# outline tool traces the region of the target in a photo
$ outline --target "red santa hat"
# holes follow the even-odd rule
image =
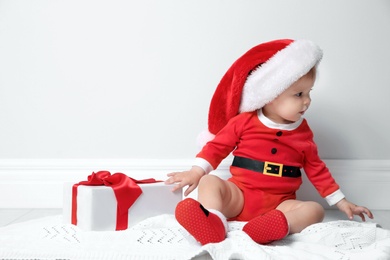
[[[227,123],[230,119],[240,113],[254,111],[261,108],[266,104],[270,102],[292,85],[296,81],[303,76],[319,63],[322,57],[322,51],[317,45],[310,41],[306,40],[301,40],[281,39],[259,44],[248,51],[233,63],[221,80],[217,87],[210,104],[208,120],[208,131],[200,135],[197,142],[202,145],[213,138]]]

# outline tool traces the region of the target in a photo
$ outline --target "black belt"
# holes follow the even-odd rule
[[[233,161],[232,166],[238,167],[262,173],[266,175],[280,177],[291,177],[296,178],[301,176],[301,172],[299,167],[291,166],[287,166],[282,164],[271,162],[264,162],[237,156],[235,156]]]

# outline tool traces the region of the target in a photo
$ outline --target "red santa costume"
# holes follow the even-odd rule
[[[323,161],[319,158],[316,145],[313,139],[313,134],[304,118],[291,124],[276,124],[262,114],[261,108],[273,100],[318,64],[322,57],[322,50],[311,41],[283,39],[269,42],[258,45],[248,51],[233,64],[222,78],[215,92],[210,105],[208,125],[208,141],[197,156],[195,165],[200,166],[207,173],[217,168],[220,162],[232,152],[235,157],[230,169],[232,176],[228,181],[235,183],[242,190],[244,197],[244,207],[242,211],[234,220],[248,221],[258,216],[275,209],[282,201],[296,198],[295,194],[302,182],[300,169],[303,168],[306,174],[321,195],[332,205],[341,200],[344,196]]]
[[[243,191],[245,203],[243,211],[233,220],[248,221],[275,208],[282,202],[289,199],[297,199],[295,194],[302,182],[300,168],[304,168],[306,174],[322,196],[332,205],[340,200],[343,196],[323,161],[319,158],[316,145],[313,140],[313,134],[304,118],[292,124],[286,125],[275,124],[267,118],[259,110],[255,112],[249,112],[240,114],[232,119],[228,123],[216,136],[212,141],[208,142],[197,156],[198,165],[207,169],[216,168],[223,159],[233,151],[234,159],[233,164],[230,169],[232,176],[229,180],[237,185]]]

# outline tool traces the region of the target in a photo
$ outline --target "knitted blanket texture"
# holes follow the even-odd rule
[[[385,260],[390,259],[390,230],[382,229],[374,223],[363,223],[352,221],[335,221],[317,224],[310,226],[298,234],[290,235],[284,239],[265,246],[256,244],[241,230],[244,223],[240,222],[230,222],[227,238],[222,243],[200,245],[177,223],[173,215],[161,215],[145,220],[125,231],[114,231],[104,232],[84,231],[77,227],[69,224],[63,224],[62,216],[52,216],[11,225],[0,228],[0,259],[144,259],[224,259],[246,259],[250,260],[267,259],[306,259],[341,260],[372,259]]]

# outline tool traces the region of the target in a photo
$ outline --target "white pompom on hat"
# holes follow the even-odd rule
[[[227,123],[232,118],[238,114],[244,112],[248,112],[257,110],[273,100],[319,63],[322,58],[322,50],[315,44],[308,40],[301,40],[281,39],[259,44],[248,51],[235,61],[222,78],[215,91],[210,104],[208,119],[208,133],[201,134],[198,138],[198,144],[202,146],[213,138]]]

